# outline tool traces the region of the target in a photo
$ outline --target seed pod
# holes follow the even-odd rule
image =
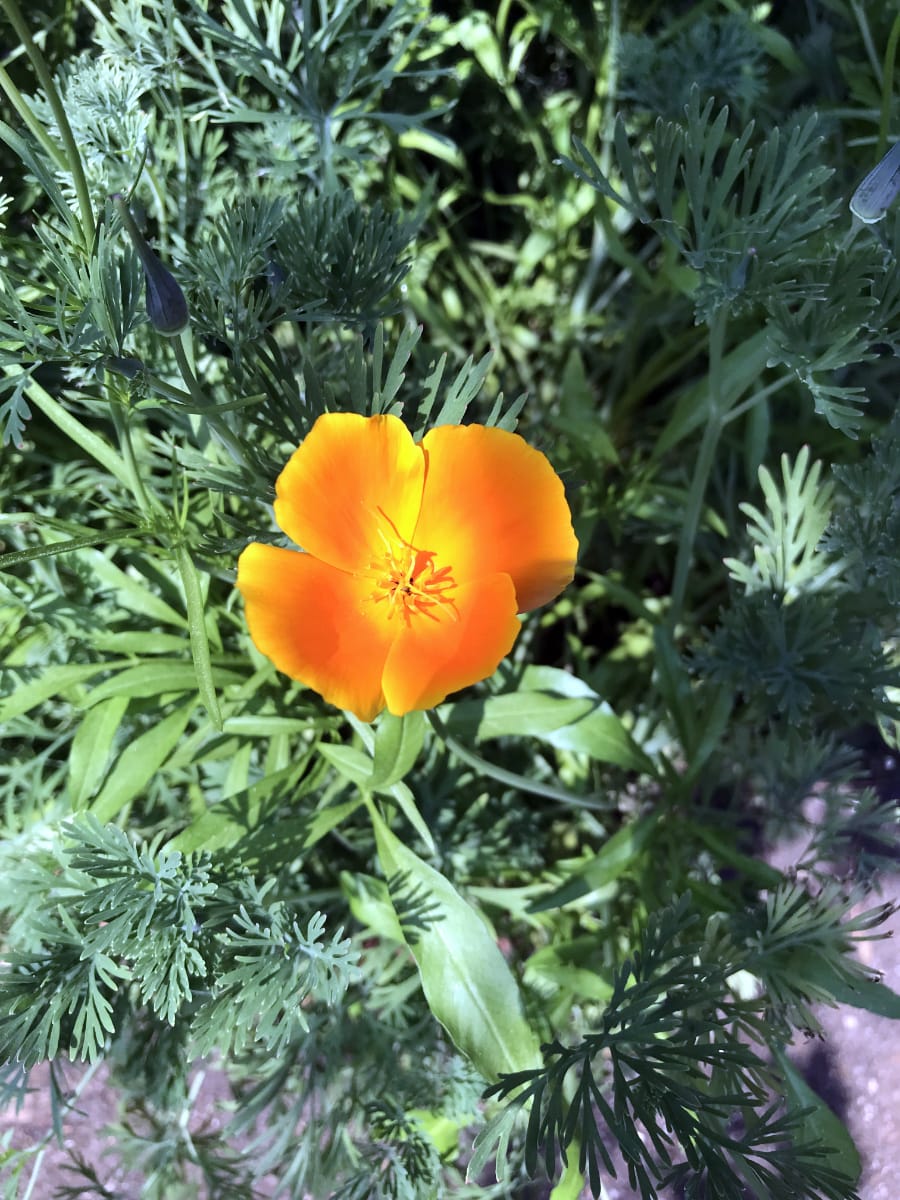
[[[174,277],[152,250],[138,228],[123,198],[117,194],[113,199],[120,217],[140,259],[145,275],[147,313],[151,323],[158,332],[165,336],[177,336],[189,325],[189,311],[183,291]]]

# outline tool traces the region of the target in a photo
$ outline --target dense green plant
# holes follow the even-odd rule
[[[847,202],[898,124],[892,84],[900,17],[842,0],[763,17],[738,5],[663,7],[535,0],[491,6],[318,0],[130,0],[55,7],[44,35],[14,0],[0,0],[11,55],[1,67],[0,197],[0,780],[4,950],[0,989],[1,1096],[21,1103],[35,1065],[48,1061],[53,1125],[44,1142],[3,1153],[5,1195],[38,1195],[45,1151],[104,1064],[120,1106],[115,1154],[147,1197],[512,1197],[543,1171],[562,1200],[624,1171],[636,1194],[850,1200],[860,1165],[847,1131],[803,1081],[786,1053],[794,1032],[817,1029],[816,1003],[850,1003],[898,1019],[900,999],[859,965],[853,952],[893,911],[868,895],[897,853],[897,809],[871,786],[854,734],[873,727],[899,748],[896,345],[900,211],[852,223]],[[565,480],[582,549],[576,584],[526,625],[494,678],[432,711],[362,723],[280,676],[251,644],[233,587],[235,560],[248,540],[279,541],[267,510],[279,470],[322,411],[401,414],[414,432],[470,419],[519,431],[547,452]],[[72,1152],[69,1197],[114,1195],[106,1166]],[[224,1129],[204,1125],[199,1097],[206,1070],[222,1073],[232,1096]],[[806,837],[796,871],[785,877],[766,862],[765,847],[784,833]]]

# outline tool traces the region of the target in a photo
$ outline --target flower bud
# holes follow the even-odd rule
[[[900,141],[898,141],[857,187],[850,201],[849,207],[856,218],[867,224],[877,223],[883,218],[888,208],[900,193]]]
[[[140,259],[145,275],[147,313],[151,323],[158,332],[165,336],[177,336],[189,325],[188,306],[182,289],[170,271],[162,264],[140,232],[122,196],[115,196],[113,199],[124,226]]]

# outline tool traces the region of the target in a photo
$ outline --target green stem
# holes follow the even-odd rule
[[[32,380],[25,389],[25,394],[61,431],[78,445],[87,454],[100,464],[115,478],[126,487],[131,487],[131,482],[126,465],[112,447],[100,437],[85,426],[36,382]]]
[[[547,798],[571,807],[597,811],[608,811],[612,802],[604,802],[599,796],[589,798],[575,795],[564,789],[541,783],[498,766],[469,750],[452,736],[434,710],[428,710],[426,716],[438,736],[451,753],[483,775],[521,791]]]
[[[880,119],[876,161],[880,161],[886,152],[893,91],[893,80],[898,44],[900,40],[900,13],[895,18],[890,32],[884,57],[881,112]]]
[[[861,38],[877,81],[879,86],[883,86],[882,67],[872,37],[865,10],[859,0],[850,0],[850,6],[856,18]]]
[[[712,320],[709,337],[709,372],[708,415],[690,486],[677,553],[669,619],[673,629],[681,619],[687,585],[702,508],[719,441],[726,419],[722,397],[722,365],[727,319],[726,310],[721,309]]]
[[[6,14],[29,58],[50,105],[65,149],[68,167],[72,174],[81,215],[85,251],[90,253],[93,243],[95,224],[91,201],[80,153],[70,125],[60,96],[43,55],[31,36],[29,29],[20,12],[16,0],[0,0],[0,6]]]
[[[731,409],[723,420],[723,426],[728,424],[742,416],[764,400],[774,394],[793,381],[793,375],[785,374],[785,375],[755,392],[745,400]]]
[[[0,66],[0,86],[21,119],[36,140],[60,170],[65,169],[67,165],[65,156],[35,115],[26,99],[19,90],[5,69]]]
[[[122,404],[114,400],[111,406],[112,415],[127,473],[129,486],[143,514],[148,517],[153,512],[153,505],[144,485],[135,455],[129,423]]]

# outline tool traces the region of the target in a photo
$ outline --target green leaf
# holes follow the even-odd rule
[[[100,783],[105,773],[114,738],[128,704],[127,696],[114,696],[92,708],[82,721],[73,739],[69,757],[68,785],[71,807],[76,810],[84,807]]]
[[[830,585],[843,566],[820,549],[821,540],[831,517],[833,486],[831,482],[820,483],[821,463],[816,461],[809,467],[809,446],[802,446],[793,465],[786,454],[781,455],[782,491],[765,466],[759,466],[758,477],[766,502],[766,512],[748,503],[741,503],[739,507],[748,518],[748,535],[754,543],[754,562],[749,566],[732,557],[723,561],[732,578],[750,592],[762,590],[768,594],[777,593],[788,602],[799,594],[817,591]]]
[[[783,1049],[776,1047],[772,1050],[786,1083],[788,1105],[789,1109],[804,1110],[801,1129],[804,1141],[820,1142],[827,1150],[828,1165],[844,1174],[854,1185],[859,1179],[862,1170],[859,1153],[847,1128],[822,1098],[811,1089],[787,1057]]]
[[[374,779],[376,744],[376,736],[372,726],[359,720],[351,714],[346,714],[347,718],[359,736],[364,746],[373,759],[368,768],[368,776],[362,777],[362,762],[366,757],[356,750],[350,755],[338,755],[332,756],[336,766],[338,760],[342,760],[347,768],[341,772],[350,779],[347,770],[357,771],[359,778],[350,780],[366,791],[376,790],[393,797],[401,811],[419,835],[430,854],[436,851],[430,830],[419,812],[412,791],[401,781],[384,784],[375,784]]]
[[[653,813],[623,827],[610,837],[599,852],[587,863],[577,868],[563,884],[531,904],[528,911],[534,913],[561,907],[584,897],[618,879],[642,854],[650,839],[658,821],[658,813]]]
[[[412,712],[401,718],[386,712],[382,716],[375,734],[374,761],[371,777],[371,787],[385,789],[402,780],[415,763],[423,745],[426,728],[426,720],[423,712]]]
[[[884,1017],[900,1020],[900,996],[884,984],[875,980],[855,975],[852,982],[836,971],[831,963],[820,955],[807,949],[799,948],[790,954],[789,965],[791,971],[800,987],[806,981],[833,997],[835,1001],[868,1011]]]
[[[284,798],[296,799],[299,791],[306,791],[301,782],[309,770],[309,761],[313,749],[286,768],[273,772],[240,793],[230,796],[203,813],[167,844],[167,849],[187,854],[202,849],[211,853],[231,848],[253,833],[263,818],[267,802],[271,796],[276,804]],[[308,845],[322,836],[361,803],[361,799],[355,799],[350,803],[326,808],[312,819],[312,828],[322,818],[318,833],[313,838],[307,833]]]
[[[536,1067],[541,1061],[537,1039],[526,1021],[517,984],[482,916],[462,899],[449,882],[399,841],[369,802],[368,806],[375,833],[379,857],[405,939],[415,957],[428,1006],[462,1053],[466,1055],[484,1077],[492,1081],[500,1075]],[[404,899],[411,896],[421,917],[418,923],[403,923]]]
[[[340,875],[341,886],[353,914],[361,924],[383,938],[405,944],[404,935],[392,903],[387,885],[381,880],[365,874],[342,871]]]
[[[614,992],[612,982],[597,972],[597,943],[594,937],[587,936],[566,940],[557,940],[531,954],[525,963],[525,981],[546,996],[547,983],[557,986],[565,995],[566,1015],[570,1010],[570,1001],[573,996],[579,1003],[586,999],[606,1004]]]
[[[100,822],[112,821],[123,808],[141,793],[178,743],[195,708],[193,700],[176,709],[156,725],[127,746],[90,809]]]
[[[120,663],[95,663],[91,664],[72,664],[56,665],[47,669],[36,679],[20,686],[0,704],[0,724],[4,723],[24,714],[51,698],[109,668],[121,665]]]
[[[564,672],[551,668],[529,669],[524,673],[522,691],[490,697],[483,701],[463,701],[441,708],[440,713],[450,733],[464,743],[474,740],[483,741],[503,736],[534,737],[559,749],[586,754],[593,759],[644,773],[655,774],[654,764],[643,752],[608,705],[588,685]]]
[[[518,1106],[509,1104],[499,1110],[475,1138],[472,1155],[466,1170],[466,1181],[470,1183],[478,1181],[482,1173],[489,1163],[494,1162],[497,1180],[508,1179],[511,1173],[508,1149],[510,1138],[521,1112]]]
[[[363,795],[357,795],[338,804],[330,804],[322,807],[316,811],[305,826],[302,848],[306,849],[312,846],[333,829],[340,824],[363,804]]]
[[[356,747],[330,743],[321,743],[318,748],[322,756],[328,760],[343,777],[356,786],[364,790],[370,790],[372,785],[373,760]]]
[[[574,1138],[568,1149],[569,1161],[565,1167],[559,1183],[554,1187],[550,1194],[549,1200],[579,1200],[585,1185],[585,1178],[578,1166],[580,1150],[580,1144],[577,1138]]]
[[[214,685],[208,637],[206,629],[204,605],[197,570],[186,547],[182,544],[177,547],[176,555],[185,595],[191,646],[199,695],[216,730],[222,731],[222,718]]]
[[[87,562],[100,582],[114,592],[117,602],[129,611],[155,621],[181,629],[187,628],[188,624],[186,618],[164,601],[143,582],[122,570],[99,551],[89,549],[82,552],[81,560]]]
[[[198,682],[193,662],[174,659],[157,659],[126,669],[99,685],[87,694],[83,702],[87,708],[112,696],[121,695],[136,698],[147,698],[197,690]],[[219,670],[216,674],[220,684],[242,682],[241,678],[234,673]]]

